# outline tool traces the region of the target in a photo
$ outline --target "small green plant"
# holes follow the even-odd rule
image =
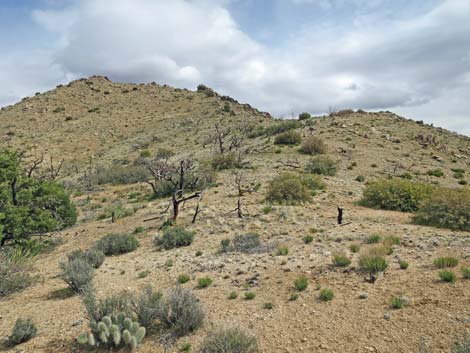
[[[24,319],[20,318],[16,320],[16,321],[11,334],[8,340],[10,344],[15,345],[25,342],[36,336],[37,332],[37,329],[34,323],[31,319]]]
[[[299,298],[299,294],[297,293],[292,293],[289,298],[289,301],[295,301]]]
[[[187,352],[191,351],[192,347],[192,345],[190,343],[186,342],[181,345],[180,350],[182,352]]]
[[[470,279],[470,267],[463,267],[462,269],[461,267],[461,272],[464,279]]]
[[[390,303],[391,308],[396,309],[400,309],[409,305],[409,299],[403,296],[396,296],[398,297],[393,297]]]
[[[230,250],[230,239],[223,239],[220,244],[221,248],[221,251],[224,252],[229,252]]]
[[[198,250],[197,252],[196,250],[195,256],[198,257],[202,256],[203,254],[204,253],[200,250]]]
[[[382,238],[381,237],[379,234],[374,234],[367,237],[365,242],[368,244],[375,244],[380,242]]]
[[[309,190],[309,187],[304,179],[300,176],[296,174],[287,172],[277,176],[269,182],[266,198],[267,201],[271,203],[280,204],[293,205],[310,201],[311,197]]]
[[[136,250],[139,245],[138,241],[134,235],[124,234],[110,234],[97,241],[95,247],[103,252],[106,256],[124,254]]]
[[[298,120],[306,120],[311,119],[311,115],[307,112],[302,112],[304,113],[300,113],[298,117]]]
[[[262,210],[263,214],[267,214],[271,213],[272,209],[273,209],[272,205],[268,205],[270,204],[263,206]]]
[[[279,247],[278,245],[277,251],[277,255],[280,256],[284,256],[288,255],[289,251],[288,247],[285,245],[280,245]]]
[[[199,278],[198,281],[197,288],[201,289],[209,287],[213,282],[212,278],[208,277],[201,277],[203,278]]]
[[[237,298],[238,296],[237,292],[235,291],[233,291],[229,293],[228,299],[233,300]]]
[[[141,226],[139,226],[135,228],[133,232],[133,234],[139,234],[145,232],[146,228]]]
[[[396,236],[390,235],[389,236],[385,236],[382,240],[383,245],[387,247],[390,247],[394,245],[400,245],[401,243],[401,238]]]
[[[313,236],[309,235],[307,235],[302,238],[304,243],[307,244],[311,243],[314,239]]]
[[[442,281],[446,282],[453,283],[456,281],[456,276],[454,272],[450,270],[443,270],[439,272],[439,277],[440,277]]]
[[[263,304],[263,308],[269,310],[273,309],[273,304],[271,302],[267,302]]]
[[[298,291],[304,291],[307,289],[308,285],[308,278],[304,276],[301,276],[294,281],[294,288]]]
[[[359,266],[361,270],[369,275],[370,280],[374,279],[377,274],[385,271],[388,265],[384,257],[375,255],[369,255],[365,254],[360,257],[359,262]]]
[[[362,182],[361,183],[365,181],[365,177],[361,175],[358,176],[354,179],[358,182]]]
[[[323,288],[325,289],[321,289],[319,295],[319,299],[322,301],[330,301],[334,298],[334,294],[332,290],[331,289]]]
[[[203,341],[200,353],[258,353],[258,345],[255,337],[249,335],[239,328],[234,327],[232,328],[223,328],[209,334]]]
[[[357,253],[359,251],[360,247],[360,245],[358,244],[351,244],[349,247],[350,251],[353,253]]]
[[[341,267],[346,267],[350,265],[351,264],[351,260],[343,253],[334,253],[332,256],[332,261],[334,265],[334,266]]]
[[[177,279],[178,283],[182,284],[186,283],[190,281],[190,276],[186,274],[180,274]]]
[[[77,258],[82,258],[86,260],[92,267],[96,269],[100,267],[104,261],[105,255],[102,250],[95,247],[85,251],[80,250],[76,250],[69,254],[68,257],[68,261],[71,261]]]
[[[436,259],[435,259],[433,263],[436,267],[440,269],[445,268],[457,267],[459,260],[453,257],[440,257]]]
[[[163,230],[162,236],[155,238],[155,244],[160,247],[167,250],[179,247],[188,246],[193,242],[195,232],[188,231],[181,227],[171,227]]]
[[[150,271],[146,270],[139,272],[137,276],[138,279],[146,278],[150,273]]]
[[[310,173],[323,175],[330,176],[334,176],[337,171],[337,164],[330,157],[326,156],[314,156],[306,166],[305,170]]]
[[[254,292],[248,291],[249,292],[245,292],[244,295],[245,300],[251,300],[255,299],[256,295]]]
[[[427,173],[428,176],[432,176],[439,177],[439,178],[443,176],[444,176],[444,174],[442,170],[440,169],[435,169],[431,170],[428,170]]]
[[[407,261],[401,260],[399,263],[400,269],[405,270],[409,267],[409,263]]]

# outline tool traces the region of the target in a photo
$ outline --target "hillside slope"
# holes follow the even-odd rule
[[[73,180],[74,200],[80,211],[79,223],[73,227],[50,235],[58,244],[56,248],[35,258],[31,272],[38,280],[24,291],[0,299],[0,339],[8,336],[17,317],[32,317],[39,327],[39,336],[15,348],[0,345],[6,352],[79,352],[75,338],[89,326],[80,296],[67,294],[59,265],[72,250],[89,248],[102,236],[112,233],[135,233],[141,245],[135,252],[107,257],[92,281],[100,298],[123,291],[135,291],[148,284],[163,291],[176,284],[178,275],[187,273],[191,280],[182,286],[193,289],[207,312],[204,327],[177,341],[168,351],[176,352],[188,341],[196,353],[206,334],[221,326],[240,326],[257,337],[261,353],[339,352],[418,353],[421,341],[425,342],[431,352],[450,352],[453,343],[470,333],[470,282],[459,277],[454,285],[440,282],[432,261],[439,256],[450,255],[459,259],[459,266],[470,266],[470,233],[419,226],[411,223],[409,213],[368,209],[358,205],[365,183],[357,180],[360,175],[366,181],[395,175],[454,188],[464,188],[462,180],[470,181],[470,138],[401,117],[389,112],[346,111],[302,121],[296,129],[304,138],[312,134],[324,140],[330,157],[337,163],[337,175],[322,177],[327,189],[316,193],[311,202],[294,206],[271,205],[266,202],[266,191],[271,180],[284,171],[300,173],[312,157],[299,153],[298,146],[273,145],[274,135],[254,133],[246,142],[251,152],[245,158],[244,177],[253,190],[242,197],[244,218],[239,219],[233,211],[237,205],[237,187],[233,170],[219,171],[213,186],[203,192],[197,222],[192,224],[195,201],[187,201],[177,223],[195,232],[195,240],[190,246],[157,252],[153,239],[161,234],[160,227],[168,218],[168,198],[149,199],[150,187],[145,183],[118,185],[105,184],[84,189],[76,180],[92,156],[96,165],[114,166],[131,165],[147,150],[153,155],[158,148],[169,148],[178,156],[195,155],[199,160],[211,159],[215,148],[210,144],[217,122],[226,128],[248,120],[254,131],[283,123],[248,106],[218,95],[206,87],[194,92],[154,84],[140,85],[114,83],[102,77],[90,77],[25,100],[0,111],[1,148],[27,149],[30,157],[46,154],[64,160],[63,180]],[[366,239],[373,234],[399,237],[401,241],[387,257],[389,268],[373,284],[364,280],[364,274],[357,270],[361,251],[372,246]],[[252,232],[258,233],[267,251],[251,254],[220,251],[221,240]],[[165,352],[158,333],[147,336],[138,352]],[[353,262],[346,268],[332,266],[332,253],[345,253]],[[400,310],[390,309],[391,298],[402,295],[410,299],[410,305]],[[296,292],[293,281],[305,275],[310,283],[305,291]],[[113,224],[108,211],[117,207],[129,211]],[[319,301],[320,288],[333,289],[334,299],[328,302]],[[197,279],[209,275],[215,283],[204,289],[196,289]],[[337,207],[344,208],[344,225],[336,225]],[[256,293],[253,300],[243,299],[247,290]],[[405,260],[410,264],[407,270],[400,269],[399,262]],[[456,178],[454,170],[463,169],[464,178]],[[231,291],[237,292],[238,299],[228,300]],[[359,253],[353,252],[351,245],[361,246]],[[306,235],[313,236],[312,242],[304,241]],[[443,171],[436,177],[435,170]]]

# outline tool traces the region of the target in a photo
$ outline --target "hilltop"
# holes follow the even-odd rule
[[[192,289],[205,309],[207,318],[202,328],[176,341],[170,350],[176,352],[188,341],[195,352],[208,332],[223,325],[237,325],[257,337],[261,352],[279,353],[292,352],[419,352],[421,340],[434,352],[450,352],[453,342],[470,332],[470,282],[461,278],[454,284],[441,284],[432,263],[439,256],[455,256],[462,267],[470,265],[470,232],[420,226],[412,223],[410,213],[366,208],[358,204],[367,182],[390,177],[463,190],[470,174],[470,138],[387,112],[344,111],[287,123],[202,85],[195,91],[173,88],[165,85],[116,83],[95,75],[23,100],[0,110],[0,147],[26,151],[25,163],[29,163],[44,154],[55,163],[63,159],[63,168],[57,180],[68,187],[78,208],[79,220],[74,227],[48,235],[56,247],[35,257],[30,272],[38,278],[29,288],[0,299],[0,340],[8,336],[17,317],[32,317],[39,327],[39,336],[17,347],[26,352],[54,352],[77,351],[76,337],[88,328],[85,310],[79,296],[67,294],[59,265],[73,250],[90,248],[99,239],[108,234],[135,234],[141,245],[134,252],[108,257],[94,275],[93,282],[99,298],[122,291],[136,291],[148,284],[163,291],[175,285],[179,274],[188,274],[190,281],[182,286]],[[209,187],[198,197],[200,209],[196,223],[192,223],[196,199],[184,204],[177,224],[195,233],[191,246],[158,251],[153,240],[162,233],[161,226],[170,216],[168,209],[169,197],[151,197],[152,190],[146,182],[147,175],[129,183],[112,183],[107,176],[123,170],[146,172],[145,165],[158,151],[170,151],[174,160],[193,158],[203,165],[212,164],[216,149],[217,126],[223,129],[227,140],[243,129],[243,164],[236,168],[215,171]],[[320,177],[325,186],[311,193],[309,202],[289,206],[272,204],[265,199],[271,180],[284,172],[302,175],[312,156],[299,152],[299,145],[274,144],[281,129],[295,131],[303,141],[314,135],[325,142],[327,156],[334,161],[337,173]],[[368,240],[371,235],[401,239],[387,256],[388,268],[372,285],[359,270],[359,254],[353,251],[352,245],[369,248]],[[265,249],[254,253],[221,252],[221,241],[248,233],[257,233]],[[243,175],[247,190],[241,198],[244,217],[239,219],[233,211],[237,206],[236,172]],[[164,352],[158,335],[148,335],[137,352]],[[308,278],[308,288],[293,301],[293,282],[301,276]],[[390,299],[396,296],[407,296],[411,305],[400,310],[390,309]],[[350,267],[333,266],[332,255],[344,252],[352,262]],[[334,292],[334,299],[326,303],[318,299],[320,290],[327,288]],[[213,278],[213,284],[204,289],[195,289],[198,279],[206,276]],[[344,209],[344,225],[336,224],[337,207]],[[254,300],[244,300],[244,292],[255,292]],[[410,265],[407,271],[399,268],[404,260]],[[112,210],[119,215],[116,223],[111,221]],[[233,290],[239,295],[235,300],[227,299]],[[95,176],[94,180],[83,180],[87,172]]]

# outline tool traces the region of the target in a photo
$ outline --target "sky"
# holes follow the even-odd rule
[[[444,127],[470,136],[470,0],[54,0],[0,0],[0,106],[15,103],[24,97],[48,90],[77,78],[93,75],[105,75],[115,82],[155,82],[193,90],[201,83],[279,117],[291,117],[305,111],[317,115],[339,109],[390,110],[400,115]]]

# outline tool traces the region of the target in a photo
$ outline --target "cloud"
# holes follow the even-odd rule
[[[293,26],[288,40],[277,46],[264,46],[239,27],[229,11],[230,3],[243,0],[115,0],[111,3],[104,0],[83,0],[61,10],[35,10],[32,18],[46,30],[56,34],[57,41],[34,60],[24,62],[29,76],[22,74],[26,69],[15,67],[21,54],[0,61],[0,72],[14,72],[9,81],[21,82],[9,88],[0,87],[0,104],[19,92],[51,86],[71,77],[104,74],[117,81],[146,82],[155,81],[194,89],[198,83],[204,83],[219,91],[278,115],[288,115],[305,111],[320,113],[327,111],[328,107],[396,110],[470,135],[470,106],[466,97],[470,89],[470,3],[462,0],[442,1],[430,11],[422,12],[412,18],[390,18],[379,11],[377,6],[387,1],[377,0],[365,7],[364,0],[290,0],[328,8],[355,6],[362,11],[350,21],[330,20]]]

